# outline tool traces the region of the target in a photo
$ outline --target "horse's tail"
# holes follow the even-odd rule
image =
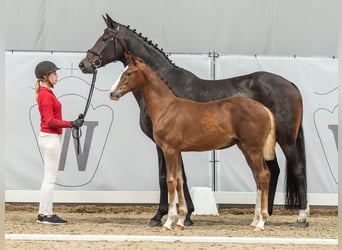
[[[264,107],[266,110],[269,116],[270,120],[270,129],[267,135],[263,150],[264,159],[267,160],[273,160],[275,157],[275,153],[276,135],[276,128],[274,115],[272,113],[268,108]]]
[[[292,170],[291,172],[291,166],[289,166],[290,162],[288,160],[286,168],[287,169],[286,180],[286,186],[285,207],[288,209],[295,209],[299,207],[299,194],[298,185],[295,180],[297,179],[293,177],[294,174]],[[306,182],[307,178],[306,177],[306,163],[305,148],[304,133],[302,125],[302,122],[301,122],[296,140],[296,145],[298,154],[298,158],[299,164],[303,169],[302,174],[303,172],[303,181],[305,181],[305,188],[307,184]]]

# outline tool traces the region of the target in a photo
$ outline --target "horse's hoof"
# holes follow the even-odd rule
[[[149,226],[152,227],[160,227],[162,225],[161,220],[157,220],[151,219],[150,223],[149,221]]]
[[[162,226],[162,221],[161,223],[162,218],[166,213],[167,215],[167,209],[166,212],[163,210],[158,210],[156,214],[152,218],[149,223],[149,226],[152,227],[157,227]]]
[[[186,218],[184,222],[184,225],[187,226],[191,226],[195,223],[189,218]]]
[[[298,228],[305,228],[309,226],[309,221],[308,223],[306,219],[303,220],[298,221],[300,220],[298,220],[296,221],[295,226]]]
[[[179,224],[175,225],[175,230],[180,231],[184,230],[184,226],[182,225],[177,225]]]

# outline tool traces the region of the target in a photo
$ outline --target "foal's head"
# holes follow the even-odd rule
[[[141,86],[142,80],[143,82],[143,77],[141,73],[141,67],[144,63],[140,59],[130,55],[126,55],[126,58],[129,63],[119,77],[110,90],[110,91],[109,95],[111,100],[117,100],[122,96],[131,91],[138,90]]]

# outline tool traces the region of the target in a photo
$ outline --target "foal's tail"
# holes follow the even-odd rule
[[[273,160],[275,157],[275,153],[276,135],[276,128],[274,115],[272,113],[268,108],[264,107],[266,110],[269,116],[270,120],[270,124],[271,126],[266,139],[263,150],[264,159],[267,160]]]

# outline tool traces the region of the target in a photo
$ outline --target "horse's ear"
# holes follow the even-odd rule
[[[115,22],[114,21],[108,14],[107,12],[106,15],[106,19],[104,18],[106,23],[109,28],[115,28],[113,26]]]
[[[108,13],[106,13],[106,17],[108,21],[112,21],[112,20]]]
[[[102,15],[103,18],[107,26],[108,26],[108,21],[104,15]]]

